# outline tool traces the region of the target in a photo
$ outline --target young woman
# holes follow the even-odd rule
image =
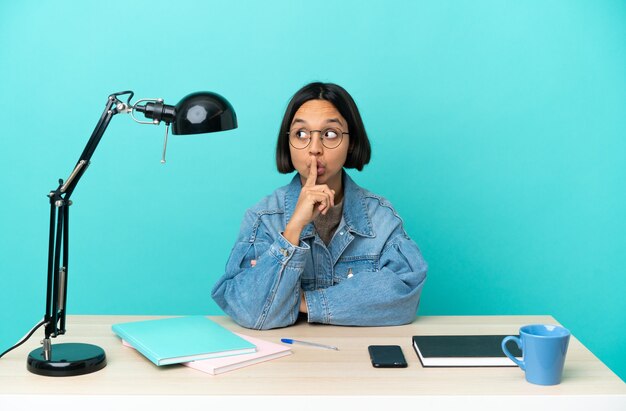
[[[348,92],[338,85],[326,83],[311,83],[298,90],[289,103],[280,128],[276,152],[277,168],[282,173],[297,172],[290,184],[276,190],[246,212],[237,240],[226,266],[226,272],[213,287],[212,296],[222,309],[239,324],[247,328],[268,329],[293,325],[301,314],[311,322],[342,325],[369,326],[397,325],[413,322],[428,268],[417,246],[404,231],[401,219],[388,201],[358,186],[343,169],[352,167],[360,171],[369,162],[371,149],[357,106]]]

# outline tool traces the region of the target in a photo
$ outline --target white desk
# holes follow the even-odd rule
[[[135,351],[123,346],[111,330],[112,323],[157,318],[152,316],[68,316],[66,335],[52,342],[84,342],[101,346],[107,353],[108,365],[101,371],[83,376],[54,378],[35,375],[26,371],[26,357],[31,350],[39,346],[40,335],[34,335],[29,341],[0,360],[0,410],[27,409],[63,401],[62,410],[72,406],[90,410],[118,406],[127,409],[145,406],[149,402],[183,410],[219,405],[231,408],[234,402],[243,402],[255,407],[264,403],[275,409],[278,401],[300,409],[317,409],[321,406],[348,408],[388,409],[392,406],[446,406],[467,408],[477,404],[480,408],[537,409],[553,407],[592,410],[626,410],[626,385],[573,336],[570,341],[562,384],[555,386],[538,386],[527,383],[521,370],[515,367],[485,368],[422,368],[411,345],[411,335],[420,334],[516,334],[521,325],[536,323],[558,324],[551,316],[444,316],[418,317],[412,324],[395,327],[341,327],[302,323],[285,329],[258,331],[241,328],[226,317],[210,317],[234,331],[276,342],[285,337],[324,343],[340,347],[340,352],[293,345],[293,355],[214,376],[180,365],[157,367]],[[396,344],[401,346],[410,366],[404,369],[376,369],[371,366],[367,346],[373,344]]]

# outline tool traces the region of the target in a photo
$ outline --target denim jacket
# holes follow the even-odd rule
[[[404,231],[401,219],[388,201],[356,185],[347,173],[343,172],[344,202],[342,220],[327,247],[316,233],[312,222],[302,230],[299,246],[294,246],[281,235],[295,208],[301,189],[301,179],[297,173],[290,184],[276,190],[246,212],[238,238],[226,265],[226,271],[213,288],[212,297],[224,311],[242,326],[255,329],[268,329],[293,325],[298,318],[301,293],[305,293],[309,322],[343,325],[366,326],[380,326],[406,324],[414,321],[426,275],[427,266],[418,247]]]

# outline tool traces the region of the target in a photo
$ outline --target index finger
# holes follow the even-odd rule
[[[317,163],[316,159],[313,155],[311,158],[311,163],[308,177],[305,184],[307,186],[313,186],[316,184],[317,172]]]

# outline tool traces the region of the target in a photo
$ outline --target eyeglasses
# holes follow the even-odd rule
[[[312,138],[312,133],[316,132],[320,133],[320,136],[323,146],[329,149],[333,149],[337,147],[341,144],[344,134],[350,134],[337,128],[326,128],[322,130],[310,130],[299,128],[301,129],[294,129],[288,132],[289,140],[290,145],[296,149],[304,149],[310,145]]]

